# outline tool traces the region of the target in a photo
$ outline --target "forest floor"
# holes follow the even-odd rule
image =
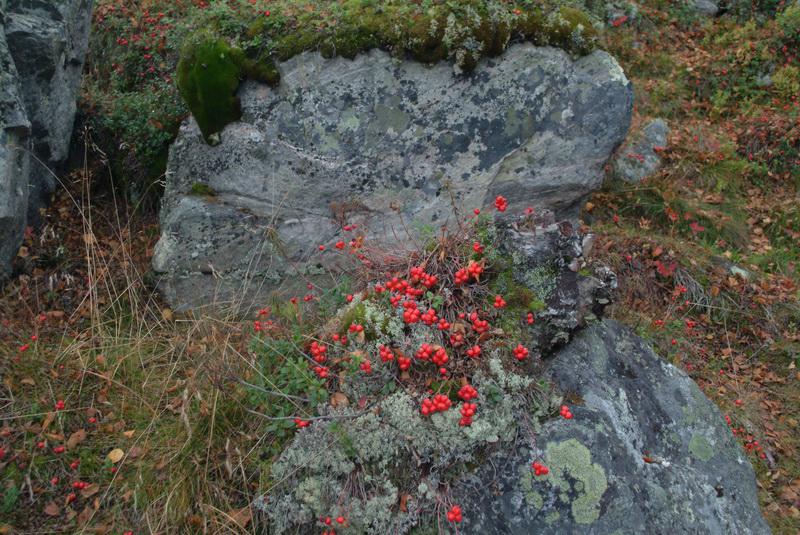
[[[103,533],[188,531],[253,532],[255,524],[248,503],[268,489],[268,458],[262,424],[248,415],[248,391],[235,379],[252,375],[253,360],[247,349],[251,323],[207,317],[178,317],[157,299],[147,269],[158,234],[157,217],[134,210],[108,190],[91,186],[105,164],[89,149],[86,166],[65,177],[40,231],[29,233],[16,261],[20,276],[6,285],[0,298],[0,533],[77,532]],[[725,414],[756,470],[762,508],[775,534],[800,533],[800,303],[798,262],[800,258],[800,80],[788,72],[788,81],[773,73],[772,85],[759,83],[768,65],[797,69],[796,49],[781,46],[781,29],[774,19],[742,22],[731,18],[697,19],[668,4],[648,2],[633,19],[619,20],[603,35],[604,47],[617,57],[636,88],[636,106],[632,134],[653,118],[663,117],[672,129],[659,172],[643,183],[620,185],[611,181],[586,204],[583,218],[598,236],[594,254],[617,271],[621,291],[609,314],[638,330],[666,359],[687,371]]]

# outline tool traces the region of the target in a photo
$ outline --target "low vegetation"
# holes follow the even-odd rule
[[[371,2],[181,2],[102,0],[96,2],[95,28],[81,108],[94,131],[86,168],[70,175],[39,232],[29,234],[17,260],[22,275],[4,287],[0,308],[0,482],[0,532],[254,532],[261,528],[249,505],[280,484],[272,469],[287,440],[303,432],[321,402],[341,393],[357,410],[359,391],[335,387],[314,366],[367,378],[366,358],[340,342],[378,344],[388,324],[366,322],[367,307],[385,307],[389,294],[364,289],[369,276],[351,278],[331,291],[309,290],[311,298],[265,304],[264,313],[249,319],[178,316],[159,303],[147,271],[158,229],[152,214],[139,210],[141,197],[157,189],[168,145],[188,110],[174,79],[183,42],[209,31],[236,63],[236,78],[268,76],[247,71],[301,50],[329,48],[344,56],[340,28],[352,28],[354,14],[377,9]],[[800,224],[800,106],[797,85],[800,8],[772,2],[734,4],[719,18],[699,18],[684,3],[652,0],[611,17],[586,10],[597,25],[608,21],[598,43],[618,57],[636,89],[635,130],[655,116],[666,119],[672,130],[659,172],[640,185],[620,185],[612,180],[587,203],[582,217],[598,235],[594,255],[617,272],[621,289],[610,313],[650,340],[664,357],[687,371],[722,410],[756,468],[763,510],[775,533],[792,535],[800,529],[799,398],[800,313],[798,275]],[[528,313],[537,314],[542,298],[517,287],[500,265],[478,285],[491,312],[498,293],[507,304],[492,322],[523,335]],[[410,370],[395,392],[421,403],[421,398],[446,395],[457,427],[465,400],[456,396],[460,388],[428,362]],[[386,3],[392,17],[410,25],[441,2]],[[456,52],[435,40],[416,51],[421,62],[450,56]],[[541,385],[532,401],[550,418],[559,408]],[[313,341],[331,344],[328,362],[308,364]],[[100,185],[108,175],[134,195],[122,201]],[[480,258],[466,240],[457,254],[459,269]],[[533,2],[496,3],[512,18],[516,9],[531,14]],[[426,264],[423,271],[452,285],[456,274]],[[334,528],[353,519],[322,502]],[[516,363],[513,343],[501,356],[512,369],[534,364]],[[456,522],[462,512],[442,503],[442,521]],[[374,37],[352,34],[358,50],[375,45]],[[450,324],[471,308],[462,302],[448,311]],[[340,439],[353,435],[344,424],[324,430]],[[378,347],[368,364],[375,376],[383,364]],[[398,347],[391,346],[393,374],[400,377]],[[452,360],[469,367],[468,346]],[[393,266],[406,279],[415,265]]]

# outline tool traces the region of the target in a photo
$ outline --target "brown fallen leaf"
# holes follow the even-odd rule
[[[85,430],[81,429],[71,434],[69,438],[66,443],[67,449],[72,450],[78,446],[82,442],[87,438],[87,434]]]
[[[346,395],[340,392],[335,392],[337,393],[332,394],[330,400],[330,405],[335,408],[340,406],[343,407],[347,407],[349,404],[349,400]]]
[[[42,424],[42,431],[46,431],[47,427],[54,421],[55,417],[55,413],[53,412],[48,412],[45,416],[45,417]]]
[[[100,489],[100,485],[93,483],[81,490],[81,497],[88,498],[96,494]]]
[[[126,430],[128,431],[124,431],[123,434],[126,438],[132,438],[135,434],[135,430]]]
[[[45,514],[49,516],[59,516],[61,513],[61,509],[59,505],[53,501],[47,503],[44,509]]]
[[[240,528],[245,528],[251,522],[252,518],[252,512],[249,506],[248,506],[241,509],[232,511],[227,514]]]

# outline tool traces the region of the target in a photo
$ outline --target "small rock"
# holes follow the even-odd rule
[[[666,122],[659,118],[651,121],[627,143],[621,148],[616,157],[614,164],[615,175],[626,182],[633,183],[640,182],[657,171],[661,164],[662,159],[658,151],[666,148],[669,128]]]

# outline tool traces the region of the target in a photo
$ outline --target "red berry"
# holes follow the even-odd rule
[[[503,212],[507,209],[508,204],[506,198],[501,195],[498,195],[495,200],[495,206],[498,211]]]
[[[513,353],[516,359],[520,361],[524,360],[529,355],[529,350],[520,344],[519,344],[514,348]]]
[[[336,518],[336,522],[340,524],[344,524],[345,523],[345,519],[343,516],[339,516]]]

